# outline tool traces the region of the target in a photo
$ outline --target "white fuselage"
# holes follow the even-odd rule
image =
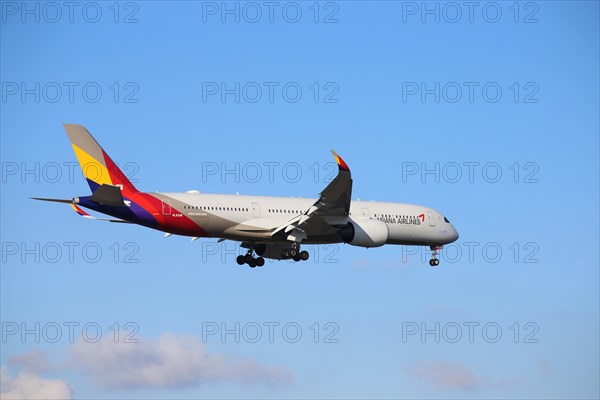
[[[207,194],[193,192],[184,193],[156,193],[164,202],[173,206],[165,211],[176,217],[178,213],[195,221],[212,237],[244,241],[248,237],[241,237],[231,232],[231,228],[239,224],[268,228],[277,227],[305,212],[315,203],[316,199],[304,198],[237,195]],[[410,204],[356,200],[351,202],[350,215],[346,217],[325,220],[333,224],[344,224],[352,220],[372,219],[381,221],[387,225],[389,235],[386,244],[442,245],[455,241],[458,237],[457,231],[444,216],[432,208]],[[308,237],[307,243],[314,242]]]

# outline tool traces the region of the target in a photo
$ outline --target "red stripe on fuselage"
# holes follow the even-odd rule
[[[168,205],[166,208],[162,201],[150,194],[139,192],[112,160],[104,150],[102,150],[103,157],[110,175],[111,181],[115,185],[122,185],[122,189],[123,195],[138,205],[152,215],[156,220],[158,224],[157,229],[172,233],[181,235],[202,237],[208,235],[204,230],[181,212],[173,207]],[[170,209],[170,213],[165,213],[164,210]]]
[[[130,195],[129,198],[134,202],[147,211],[157,220],[158,224],[157,229],[176,234],[188,236],[204,237],[208,236],[207,232],[180,211],[171,206],[166,205],[163,201],[149,193],[144,193],[138,192]],[[164,213],[163,210],[170,208],[170,213]]]

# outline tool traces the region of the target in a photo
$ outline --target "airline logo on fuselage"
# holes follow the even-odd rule
[[[425,215],[421,214],[417,216],[413,215],[386,216],[380,216],[375,218],[385,223],[390,224],[413,225],[420,225],[425,219]]]

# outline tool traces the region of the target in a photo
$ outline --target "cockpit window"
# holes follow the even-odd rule
[[[444,215],[444,220],[446,223],[450,223],[450,222]]]

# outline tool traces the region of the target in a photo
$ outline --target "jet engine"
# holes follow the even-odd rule
[[[356,246],[369,248],[383,246],[387,241],[389,233],[387,225],[383,222],[378,220],[364,218],[366,219],[353,219],[344,226],[340,227],[338,233],[342,238],[344,242]]]

